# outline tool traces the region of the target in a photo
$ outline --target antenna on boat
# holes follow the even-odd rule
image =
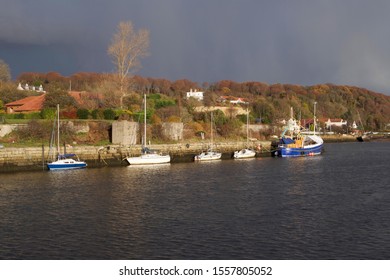
[[[315,100],[314,105],[314,113],[313,120],[314,126],[313,131],[313,135],[315,135],[316,131],[316,106],[317,102]]]

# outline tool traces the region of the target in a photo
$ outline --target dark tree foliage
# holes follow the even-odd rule
[[[51,108],[56,107],[58,103],[61,107],[59,108],[72,107],[76,107],[77,103],[73,97],[69,95],[67,91],[56,89],[57,90],[53,90],[46,94],[44,105],[44,108]]]
[[[88,119],[89,115],[89,111],[86,109],[78,109],[77,112],[77,117],[80,119]]]

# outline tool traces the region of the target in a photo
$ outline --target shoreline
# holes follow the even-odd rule
[[[68,147],[65,152],[77,154],[81,160],[87,162],[89,168],[95,168],[121,166],[129,165],[123,160],[128,156],[136,156],[140,155],[141,145],[122,146],[118,145],[94,146],[80,146]],[[49,148],[43,146],[41,147],[31,147],[19,148],[5,147],[0,149],[0,173],[8,173],[22,171],[47,171],[47,163]],[[205,142],[194,143],[165,144],[152,144],[148,146],[152,149],[160,150],[161,152],[170,154],[172,158],[171,163],[192,162],[195,155],[208,148],[209,143]],[[214,149],[222,152],[222,160],[231,159],[234,151],[239,150],[246,147],[246,141],[226,142],[215,143]],[[256,141],[250,143],[250,147],[254,148],[257,152],[256,157],[271,157],[271,145],[272,141],[266,141]],[[357,142],[356,137],[348,135],[323,135],[324,143],[334,143]],[[390,141],[390,137],[372,137],[371,141]]]
[[[101,146],[81,145],[66,148],[66,153],[71,153],[76,154],[79,158],[87,163],[89,168],[95,168],[115,166],[127,166],[128,164],[124,159],[129,156],[140,156],[142,145],[121,146],[123,145],[111,145]],[[37,171],[48,170],[46,165],[49,153],[49,147],[27,147],[23,148],[19,147],[5,147],[0,150],[0,174],[21,171]],[[196,154],[207,149],[210,144],[205,142],[201,143],[190,143],[166,144],[152,144],[147,146],[151,149],[170,154],[172,158],[171,163],[187,162],[191,162]],[[222,159],[227,159],[231,158],[234,151],[239,150],[246,147],[246,141],[244,142],[222,142],[214,144],[214,149],[223,153]],[[270,141],[257,141],[249,145],[254,148],[262,146],[263,150],[258,150],[258,157],[267,156],[270,154]],[[65,150],[61,148],[61,154]]]

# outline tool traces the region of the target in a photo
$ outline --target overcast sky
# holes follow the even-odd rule
[[[384,0],[188,0],[0,0],[0,58],[10,66],[14,80],[21,72],[44,72],[55,71],[67,76],[80,71],[97,72],[112,72],[114,68],[107,54],[107,48],[119,22],[131,20],[137,29],[145,28],[150,30],[150,56],[142,60],[142,69],[137,73],[143,76],[173,80],[184,78],[201,83],[228,79],[238,81],[259,81],[269,83],[288,83],[306,85],[325,83],[356,85],[390,95],[390,1]]]

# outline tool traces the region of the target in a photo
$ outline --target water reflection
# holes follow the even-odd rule
[[[43,172],[12,174],[5,174],[0,182],[0,258],[79,259],[166,259],[215,259],[248,258],[252,259],[331,258],[388,258],[390,249],[389,223],[390,207],[390,194],[386,174],[390,148],[388,144],[383,146],[367,145],[365,149],[351,144],[347,145],[328,145],[327,152],[324,156],[292,159],[262,158],[242,161],[230,160],[196,163],[182,163],[152,166],[136,166],[78,170],[70,172]],[[375,153],[366,153],[371,146],[375,152],[381,151],[381,157]]]

